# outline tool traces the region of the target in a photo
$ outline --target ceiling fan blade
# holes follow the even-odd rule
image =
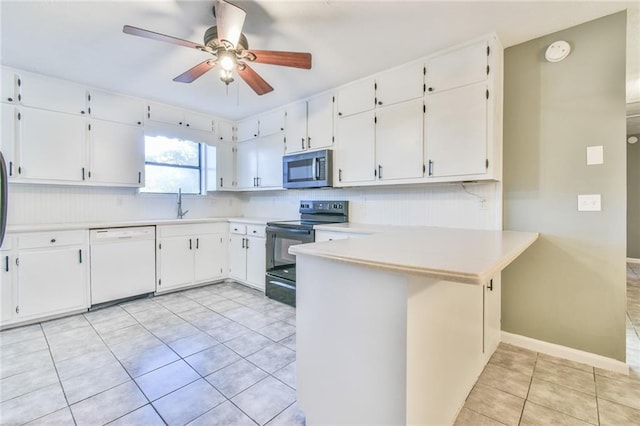
[[[261,63],[306,69],[311,69],[311,64],[312,58],[311,53],[301,52],[273,51],[267,50],[245,50],[244,53],[248,53],[249,56],[244,59],[257,63]],[[251,58],[255,55],[255,59]]]
[[[239,7],[227,2],[223,0],[217,0],[215,4],[215,9],[216,23],[218,34],[218,38],[220,41],[225,40],[232,44],[235,49],[241,34],[246,15],[245,11]]]
[[[166,35],[143,29],[127,25],[123,26],[123,32],[127,34],[134,35],[155,40],[183,46],[200,50],[208,50],[204,45],[195,43],[190,41]]]
[[[174,78],[173,81],[186,83],[190,83],[192,82],[217,65],[217,61],[215,59],[211,59],[203,62],[197,65],[180,75]]]
[[[244,66],[239,66],[237,70],[240,76],[258,95],[262,95],[273,91],[273,87],[272,87],[246,63],[240,63]]]

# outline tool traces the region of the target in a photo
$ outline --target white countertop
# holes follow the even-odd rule
[[[39,224],[17,225],[12,225],[7,227],[7,233],[51,231],[71,230],[105,228],[132,227],[139,226],[192,224],[207,223],[232,222],[260,225],[266,225],[267,222],[280,219],[268,218],[242,217],[212,217],[210,218],[167,219],[156,219],[125,221],[93,222],[61,223]]]
[[[290,247],[290,253],[297,255],[305,255],[352,263],[394,271],[428,276],[434,278],[473,284],[483,284],[514,260],[538,238],[538,233],[509,231],[496,231],[427,227],[416,227],[364,225],[351,224],[323,225],[315,229],[359,233],[371,233],[372,235],[348,239],[297,245]]]

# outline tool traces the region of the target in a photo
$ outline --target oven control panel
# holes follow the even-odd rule
[[[299,212],[302,214],[329,214],[348,215],[348,201],[314,201],[304,200],[300,201],[300,205]]]

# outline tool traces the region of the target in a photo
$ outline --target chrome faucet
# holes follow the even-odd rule
[[[182,209],[182,197],[181,188],[179,188],[177,204],[178,207],[177,216],[178,219],[183,219],[183,217],[187,214],[189,210],[187,210],[183,212]]]

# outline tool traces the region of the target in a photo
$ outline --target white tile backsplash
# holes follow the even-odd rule
[[[501,229],[501,185],[497,182],[464,184],[472,195],[465,191],[460,184],[445,184],[305,190],[287,190],[240,193],[211,193],[206,196],[183,196],[183,209],[189,210],[187,218],[226,216],[289,218],[298,218],[298,204],[301,199],[318,200],[350,200],[350,222],[370,224],[418,225],[486,229]],[[89,187],[21,184],[9,184],[9,225],[120,221],[175,218],[177,210],[175,195],[140,194],[134,188]],[[486,206],[481,206],[480,198],[487,200]]]
[[[501,186],[499,182],[465,184],[468,193],[462,187],[460,183],[450,184],[350,188],[340,189],[296,190],[245,193],[241,195],[243,216],[298,218],[298,203],[300,199],[319,200],[348,200],[350,204],[350,221],[369,224],[417,225],[485,229],[501,229]],[[486,199],[486,206],[481,206],[481,199]]]
[[[119,188],[18,184],[9,184],[9,195],[8,225],[21,225],[51,223],[66,223],[120,221],[175,218],[177,213],[177,195],[140,194],[134,188]],[[221,216],[236,216],[241,214],[239,198],[236,194],[221,193],[207,196],[195,196],[183,195],[183,210],[190,210],[185,218],[195,218]]]

